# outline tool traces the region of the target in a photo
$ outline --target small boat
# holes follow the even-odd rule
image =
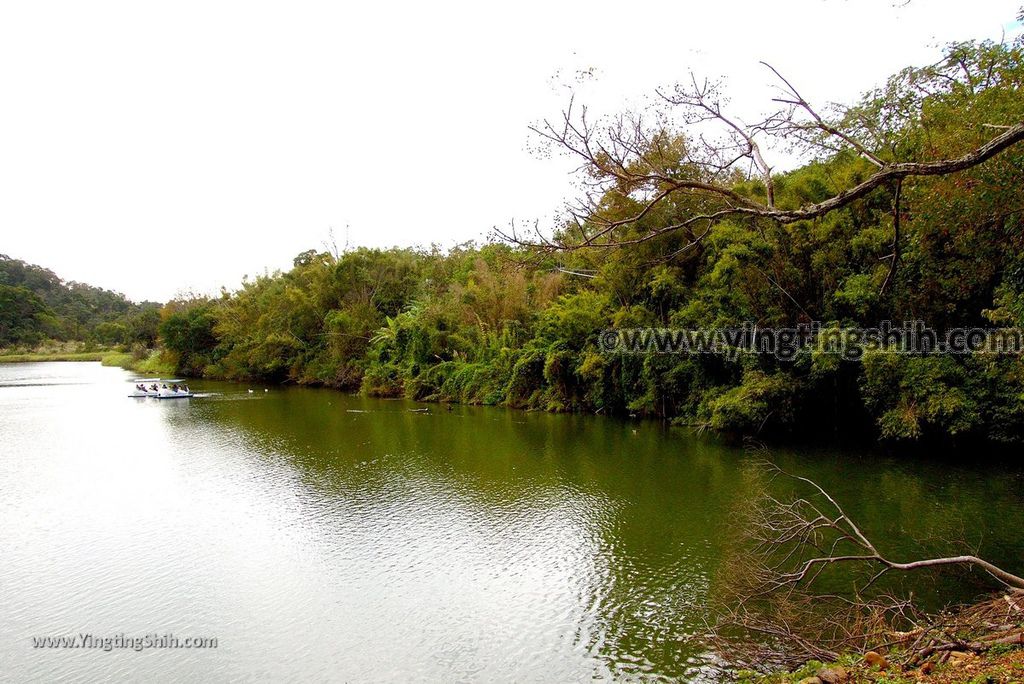
[[[141,379],[133,379],[132,381],[135,385],[134,389],[128,396],[133,398],[150,397],[157,397],[159,390],[159,378],[143,378]]]
[[[169,379],[163,381],[159,388],[156,398],[160,399],[183,398],[189,398],[194,396],[194,393],[184,384],[184,380],[180,379]]]

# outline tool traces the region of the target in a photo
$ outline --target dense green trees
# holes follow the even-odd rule
[[[158,330],[164,345],[174,355],[174,362],[177,370],[188,375],[200,375],[207,369],[213,358],[212,353],[218,342],[214,330],[217,320],[212,302],[201,299],[185,302],[172,301],[164,307],[164,318]]]
[[[76,282],[65,282],[50,270],[0,254],[0,347],[31,347],[47,339],[85,341],[109,346],[138,344],[148,347],[155,345],[160,318],[160,305],[152,302],[134,303],[118,293]]]
[[[653,415],[715,429],[755,433],[796,429],[849,429],[901,440],[966,435],[1007,442],[1024,439],[1024,368],[1019,355],[896,355],[868,350],[860,361],[807,350],[786,361],[767,355],[617,355],[598,350],[597,333],[606,328],[776,326],[822,321],[836,329],[915,319],[933,326],[1024,326],[1024,197],[1024,146],[1011,144],[983,163],[952,173],[897,176],[825,211],[798,214],[862,183],[893,162],[914,164],[966,155],[1024,119],[1022,44],[983,43],[952,46],[942,63],[904,71],[826,124],[852,132],[849,142],[814,124],[779,119],[775,124],[812,153],[811,162],[786,174],[709,173],[708,158],[683,131],[664,130],[638,139],[627,173],[598,154],[591,178],[601,179],[604,194],[555,238],[559,249],[531,249],[503,244],[465,245],[449,251],[357,250],[337,257],[310,251],[298,256],[291,271],[255,279],[216,300],[177,303],[165,310],[160,335],[183,371],[221,377],[321,384],[378,395],[556,410]],[[577,249],[597,237],[619,248]],[[649,194],[641,192],[636,178],[655,178]]]
[[[23,344],[34,344],[43,339],[48,331],[56,327],[56,322],[51,312],[37,295],[29,289],[20,286],[0,285],[0,347]]]

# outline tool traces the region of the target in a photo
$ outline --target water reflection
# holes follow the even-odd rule
[[[745,498],[742,451],[668,431],[656,424],[462,407],[413,414],[405,401],[377,401],[325,391],[195,383],[211,396],[189,400],[128,400],[124,372],[91,364],[32,364],[0,368],[0,549],[0,585],[10,599],[0,619],[0,655],[32,678],[52,680],[123,676],[150,681],[179,681],[183,678],[386,681],[573,681],[594,678],[694,679],[708,674],[709,659],[689,639],[699,630],[702,607],[718,565],[730,510]],[[1020,554],[1021,492],[1018,473],[994,477],[872,458],[837,458],[834,454],[777,451],[780,462],[833,488],[866,528],[902,545],[908,533],[941,542],[955,516],[987,527],[985,544],[995,555]],[[30,636],[81,632],[108,633],[172,632],[219,636],[218,650],[138,654],[31,650]]]

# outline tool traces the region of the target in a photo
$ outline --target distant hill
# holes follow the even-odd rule
[[[103,344],[142,344],[152,347],[160,320],[159,311],[162,305],[155,302],[134,303],[122,294],[87,284],[64,280],[49,269],[0,254],[0,347],[31,346],[47,339],[92,341]]]

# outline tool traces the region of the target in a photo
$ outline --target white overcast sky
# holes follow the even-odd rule
[[[369,246],[452,244],[485,236],[493,226],[552,216],[569,191],[566,160],[542,160],[529,152],[528,124],[558,113],[567,96],[563,83],[579,70],[595,70],[583,95],[600,111],[610,112],[690,73],[727,77],[734,111],[751,118],[768,109],[771,79],[758,60],[772,62],[814,102],[849,101],[903,66],[933,61],[946,41],[1008,36],[1021,29],[1013,21],[1023,0],[910,0],[826,0],[670,2],[409,2],[141,2],[0,0],[0,253],[46,266],[63,277],[121,291],[131,298],[165,300],[184,289],[205,292],[238,285],[243,275],[289,267],[295,253],[324,246],[333,226],[338,245]]]

